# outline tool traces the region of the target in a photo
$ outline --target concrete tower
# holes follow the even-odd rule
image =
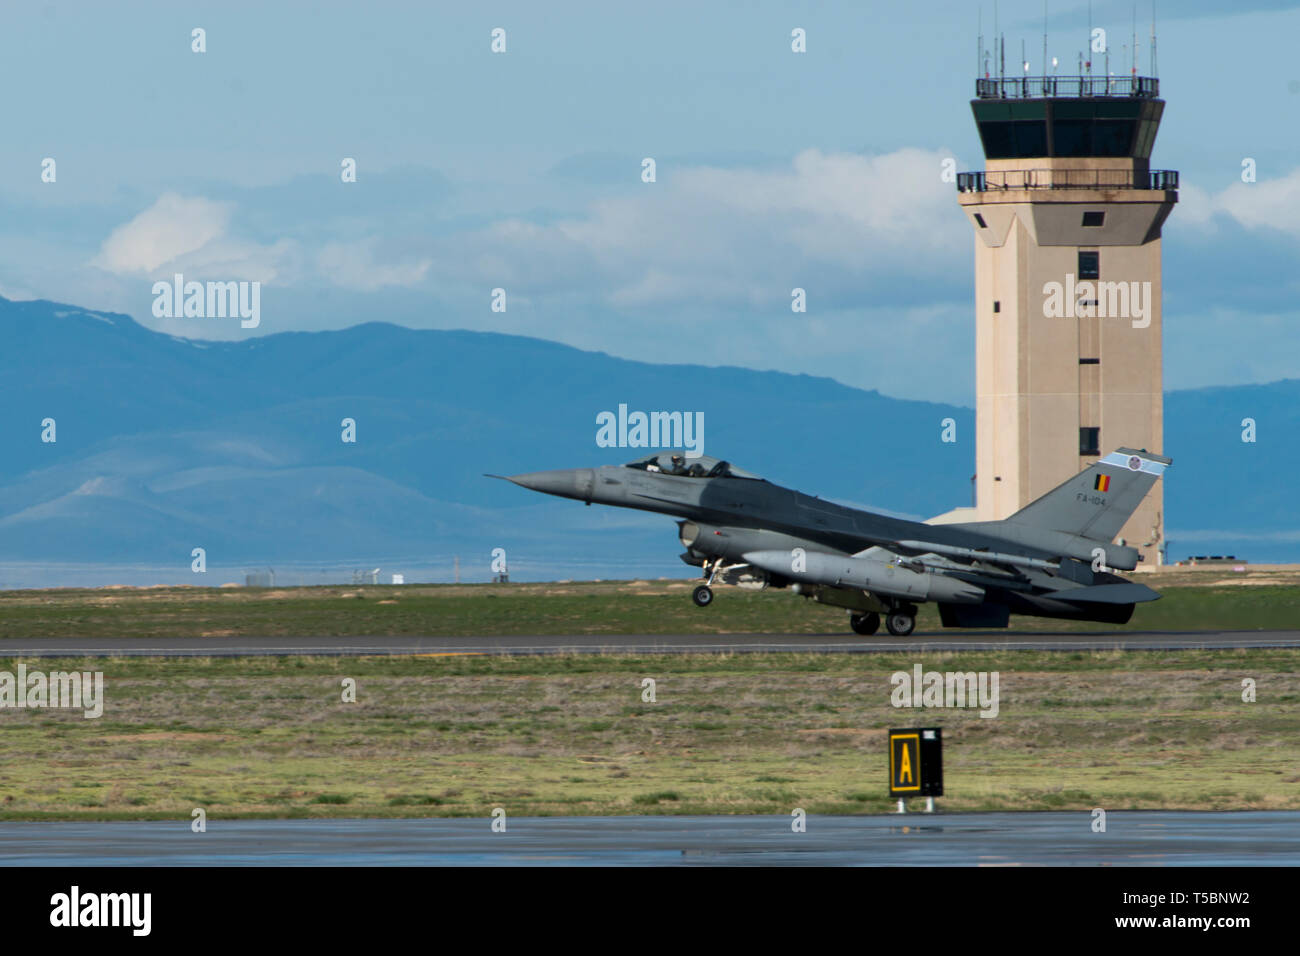
[[[972,107],[986,157],[985,171],[958,174],[959,200],[975,231],[976,415],[976,519],[1000,520],[1120,446],[1163,452],[1161,269],[1161,228],[1177,200],[1178,172],[1150,169],[1149,160],[1164,106],[1154,77],[1079,77],[979,78]],[[1163,535],[1163,497],[1159,483],[1120,533],[1126,543],[1140,550],[1147,567],[1157,564]]]

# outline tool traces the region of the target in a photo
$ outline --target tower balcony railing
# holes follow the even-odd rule
[[[1130,189],[1176,191],[1179,187],[1179,172],[1172,170],[1090,169],[1042,169],[999,170],[957,173],[957,190],[963,193],[1002,190],[1053,189]]]
[[[1159,97],[1159,78],[1138,76],[1084,76],[1035,76],[980,78],[976,80],[976,97],[980,99],[1078,98],[1118,97],[1152,99]]]

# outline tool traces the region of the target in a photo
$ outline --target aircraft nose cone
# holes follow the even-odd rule
[[[586,499],[590,497],[592,482],[592,469],[564,469],[537,472],[508,476],[507,480],[528,489],[548,494],[572,498]]]

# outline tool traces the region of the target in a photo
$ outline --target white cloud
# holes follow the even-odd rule
[[[295,251],[295,244],[284,239],[268,247],[228,236],[231,213],[231,204],[198,197],[186,197],[166,192],[151,206],[111,232],[90,264],[115,275],[157,278],[174,271],[213,275],[224,278],[269,281],[276,278]]]
[[[631,194],[593,203],[586,216],[542,226],[514,219],[440,243],[434,269],[449,279],[527,288],[539,292],[587,291],[614,305],[721,304],[744,307],[788,299],[791,286],[820,281],[865,286],[865,278],[947,274],[967,261],[972,240],[951,183],[941,182],[940,170],[947,153],[906,148],[880,157],[805,150],[784,170],[754,170],[710,168],[660,169],[660,183],[637,185]]]
[[[1200,226],[1212,225],[1217,216],[1228,216],[1247,229],[1269,229],[1300,237],[1300,167],[1279,178],[1262,180],[1253,183],[1235,182],[1216,194],[1186,183],[1180,190],[1180,200],[1176,214],[1178,222]]]
[[[27,288],[22,286],[11,286],[0,281],[0,296],[11,301],[19,301],[32,300],[40,297]]]
[[[1233,218],[1247,228],[1271,228],[1300,238],[1300,167],[1280,179],[1263,180],[1250,184],[1239,182],[1228,187],[1216,198],[1215,207]]]
[[[232,235],[233,205],[169,192],[109,235],[91,264],[119,277],[165,278],[174,272],[237,279],[277,280],[282,285],[323,280],[337,287],[364,292],[416,286],[436,277],[440,292],[481,295],[484,288],[507,287],[516,303],[537,295],[630,309],[675,305],[788,311],[790,289],[803,286],[824,305],[847,291],[904,279],[930,285],[935,274],[957,275],[966,262],[972,241],[952,187],[939,176],[946,153],[909,148],[878,156],[805,150],[784,168],[660,167],[660,183],[635,185],[616,197],[595,201],[581,214],[542,225],[516,217],[431,240],[332,237],[306,250],[289,239],[262,246]]]
[[[338,286],[364,291],[374,291],[386,286],[411,286],[423,280],[432,263],[429,257],[385,264],[376,261],[378,241],[373,237],[362,241],[344,243],[338,242],[327,243],[317,256],[317,267],[321,275]]]
[[[112,232],[102,245],[94,264],[108,271],[120,274],[131,273],[152,274],[162,266],[182,256],[200,249],[226,232],[230,216],[229,205],[200,198],[186,198],[173,193],[166,193],[151,206]]]
[[[1216,214],[1216,198],[1206,190],[1195,185],[1182,182],[1179,191],[1179,201],[1173,214],[1175,220],[1179,225],[1198,226],[1207,226],[1211,224]]]

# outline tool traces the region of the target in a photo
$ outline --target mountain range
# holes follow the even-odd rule
[[[545,499],[484,475],[631,461],[651,449],[597,447],[597,415],[619,410],[703,412],[703,452],[811,494],[906,516],[927,517],[970,502],[975,413],[970,408],[894,398],[824,378],[738,368],[637,362],[534,338],[468,331],[416,330],[375,321],[336,331],[271,334],[236,342],[189,340],[150,331],[127,316],[45,301],[0,301],[0,586],[127,583],[225,583],[255,568],[274,567],[280,584],[342,579],[359,567],[406,574],[406,580],[450,580],[457,560],[464,580],[487,580],[493,548],[504,548],[515,579],[687,575],[671,520]],[[1166,394],[1166,510],[1170,557],[1231,552],[1256,561],[1293,559],[1300,549],[1293,477],[1300,462],[1300,379],[1265,384],[1177,391]],[[193,548],[206,552],[207,573],[191,571]],[[1244,418],[1255,420],[1256,442],[1242,442]],[[956,442],[941,441],[945,418],[954,422]],[[345,418],[354,421],[355,442],[344,442]]]

